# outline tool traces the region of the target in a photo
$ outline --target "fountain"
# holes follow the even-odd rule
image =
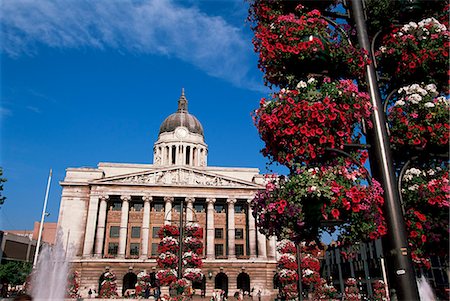
[[[55,246],[45,245],[40,253],[38,261],[32,276],[32,288],[31,286],[33,300],[38,301],[63,301],[66,293],[67,279],[69,271],[69,262],[68,257],[61,241],[61,233],[58,233]]]
[[[432,301],[436,300],[432,289],[426,278],[422,275],[418,280],[417,278],[417,283],[419,291],[420,299],[422,301]]]

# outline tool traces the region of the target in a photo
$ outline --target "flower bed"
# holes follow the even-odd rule
[[[321,231],[327,231],[334,232],[337,224],[340,231],[338,238],[342,244],[378,238],[387,233],[381,207],[383,203],[383,191],[379,183],[373,179],[373,185],[369,186],[365,183],[367,179],[365,170],[362,170],[346,159],[340,158],[328,164],[313,168],[297,167],[296,173],[287,179],[281,177],[278,182],[274,181],[267,184],[265,190],[258,193],[252,203],[252,207],[257,214],[257,226],[268,236],[275,235],[280,239],[286,238],[298,240],[298,236],[305,241],[311,241],[319,239]]]
[[[255,111],[254,120],[262,140],[265,142],[265,147],[262,151],[264,155],[284,165],[291,166],[296,162],[303,162],[307,163],[315,160],[325,153],[325,148],[333,148],[342,149],[345,143],[359,143],[359,135],[355,135],[355,130],[364,118],[369,118],[371,114],[371,105],[367,93],[359,92],[357,87],[351,80],[341,80],[333,82],[328,78],[319,81],[311,77],[307,82],[299,82],[296,90],[288,90],[282,89],[279,93],[273,94],[271,99],[263,98],[260,103],[260,108]],[[371,126],[371,121],[366,121],[369,126]]]
[[[389,109],[388,114],[388,118],[391,134],[390,139],[395,148],[403,153],[405,149],[413,147],[422,149],[434,150],[441,147],[445,152],[448,148],[450,133],[449,119],[450,107],[449,99],[443,96],[439,96],[435,84],[430,84],[426,85],[420,84],[413,84],[399,89],[397,99]]]
[[[411,22],[400,28],[394,28],[388,35],[383,38],[382,45],[375,54],[379,64],[383,71],[392,77],[390,83],[397,84],[397,87],[406,83],[426,81],[434,83],[445,90],[448,91],[448,68],[449,62],[448,57],[450,33],[447,27],[433,18],[427,18],[417,23]]]

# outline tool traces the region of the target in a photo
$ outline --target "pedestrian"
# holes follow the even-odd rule
[[[91,299],[93,293],[91,287],[88,292],[89,299]]]

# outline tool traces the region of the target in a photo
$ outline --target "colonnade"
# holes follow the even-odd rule
[[[103,248],[105,240],[108,195],[91,195],[89,202],[84,242],[82,254],[84,258],[91,258],[89,257],[102,258]],[[274,260],[276,256],[276,239],[273,237],[267,240],[265,236],[256,230],[255,219],[251,213],[250,200],[247,200],[248,224],[248,237],[250,259],[270,259]],[[215,211],[214,206],[217,198],[206,198],[206,259],[215,259],[215,226],[214,215]],[[129,211],[131,195],[121,195],[120,199],[122,203],[121,210],[118,253],[116,258],[125,258],[127,239]],[[154,197],[147,195],[141,196],[144,203],[143,209],[141,254],[140,259],[147,259],[149,255],[149,231],[151,223],[150,219],[151,203]],[[235,242],[235,210],[236,198],[227,198],[228,213],[227,217],[228,259],[236,259]],[[165,219],[163,224],[170,224],[172,219],[172,208],[175,197],[167,196],[164,199]],[[186,218],[187,222],[193,221],[193,214],[195,198],[190,196],[183,198],[187,208],[186,213]]]

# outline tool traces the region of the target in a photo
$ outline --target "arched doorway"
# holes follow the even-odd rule
[[[225,291],[225,296],[228,296],[228,277],[225,273],[221,272],[217,274],[215,278],[215,289],[221,289]]]
[[[135,289],[135,286],[137,282],[137,275],[132,272],[128,272],[123,278],[122,296],[123,296],[127,289]]]
[[[245,292],[250,292],[250,277],[247,273],[243,272],[242,272],[238,275],[237,280],[237,289],[241,289]]]

